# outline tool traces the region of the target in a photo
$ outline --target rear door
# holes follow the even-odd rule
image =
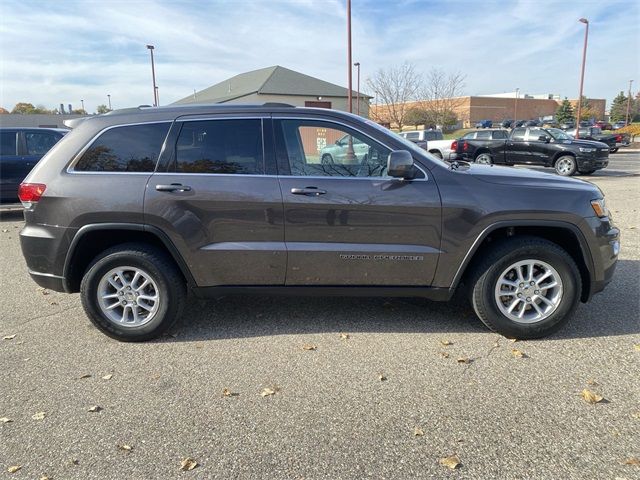
[[[273,155],[269,117],[260,115],[236,117],[219,115],[206,117],[181,117],[174,123],[157,170],[148,181],[144,206],[145,222],[163,230],[182,254],[198,286],[271,285],[284,285],[286,261],[282,207],[282,196],[275,171],[269,171]]]
[[[18,187],[24,177],[22,174],[22,165],[21,156],[18,151],[19,139],[19,132],[16,130],[4,129],[0,131],[0,198],[2,202],[18,202]]]
[[[280,184],[284,202],[285,238],[288,254],[286,285],[346,285],[427,286],[431,284],[439,255],[441,224],[441,205],[437,186],[426,170],[420,172],[416,180],[401,180],[386,176],[386,164],[390,148],[361,132],[356,127],[320,117],[291,118],[283,114],[273,116]],[[353,136],[355,144],[367,144],[367,154],[360,159],[354,152],[346,155],[344,162],[328,165],[322,162],[323,151],[321,139],[341,138],[345,135]]]

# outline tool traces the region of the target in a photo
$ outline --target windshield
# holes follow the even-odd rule
[[[572,140],[572,137],[570,136],[562,130],[555,128],[549,128],[547,130],[555,140]]]

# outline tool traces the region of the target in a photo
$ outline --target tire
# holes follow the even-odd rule
[[[478,317],[488,328],[509,338],[524,339],[532,339],[546,336],[556,331],[566,323],[575,309],[580,299],[582,283],[578,267],[568,253],[556,244],[537,237],[517,236],[499,242],[475,267],[470,277],[471,303]],[[520,281],[516,275],[515,265],[520,265],[519,269],[524,280]],[[529,285],[529,271],[533,271],[534,286]],[[502,284],[501,280],[515,281],[513,287]],[[543,278],[544,272],[552,272],[549,277]],[[545,297],[550,304],[543,302],[540,297]],[[514,308],[510,316],[508,313],[509,307]],[[523,269],[522,265],[531,265],[535,268],[528,267]],[[498,291],[506,293],[502,296],[498,296]],[[516,318],[522,310],[522,318]],[[534,292],[543,292],[540,296]]]
[[[443,156],[441,152],[437,151],[431,151],[433,152],[428,152],[430,153],[435,157],[441,160],[443,159]]]
[[[493,159],[490,153],[486,152],[481,152],[475,157],[474,162],[478,164],[489,165],[493,164]]]
[[[323,154],[321,158],[321,164],[324,165],[329,165],[334,163],[333,157],[329,154]]]
[[[619,149],[617,146],[616,148],[612,148],[610,149],[610,153],[616,153]]]
[[[597,170],[593,169],[595,170],[591,170],[581,171],[580,174],[583,175],[590,175],[592,174]]]
[[[577,173],[577,166],[575,157],[568,155],[564,155],[559,157],[554,164],[555,169],[557,174],[563,176],[571,176]]]
[[[186,301],[186,284],[181,273],[168,255],[155,247],[139,243],[129,243],[113,247],[100,254],[89,266],[82,279],[80,291],[83,308],[90,320],[97,328],[110,337],[125,342],[144,341],[159,337],[173,326],[182,314]]]

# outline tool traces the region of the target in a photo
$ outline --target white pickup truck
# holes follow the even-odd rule
[[[452,152],[451,148],[452,140],[444,140],[442,132],[438,130],[431,130],[421,130],[405,131],[397,133],[402,137],[415,143],[419,146],[440,159],[448,160],[450,155]]]

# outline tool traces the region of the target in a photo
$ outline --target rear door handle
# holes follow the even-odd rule
[[[291,188],[291,193],[297,195],[317,196],[322,195],[328,193],[324,190],[319,189],[316,187],[307,187],[303,188]]]
[[[182,192],[191,191],[192,189],[190,186],[184,185],[177,183],[172,183],[174,184],[167,185],[159,184],[155,186],[156,191],[167,192]]]

